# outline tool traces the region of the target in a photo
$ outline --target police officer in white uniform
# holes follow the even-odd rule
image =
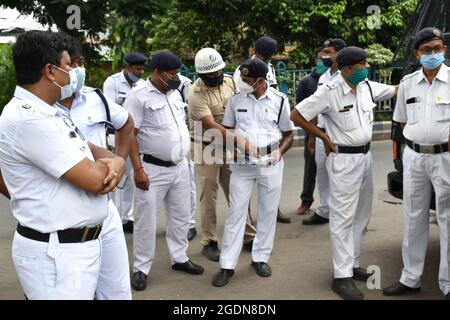
[[[189,165],[190,187],[191,213],[190,220],[190,225],[187,237],[190,242],[197,234],[195,217],[197,205],[197,196],[195,180],[195,170],[194,161],[189,157]],[[182,98],[182,101],[186,103],[185,114],[185,118],[186,124],[189,129],[189,117],[187,105],[188,92],[192,85],[192,80],[186,77],[179,73],[178,76],[180,80],[180,84],[178,88]]]
[[[203,268],[193,263],[187,256],[188,241],[187,236],[189,228],[190,212],[190,181],[187,157],[190,150],[190,139],[185,120],[185,105],[177,88],[181,85],[178,76],[181,61],[176,55],[169,51],[158,51],[152,58],[151,64],[152,74],[143,87],[134,88],[126,100],[125,106],[134,119],[136,137],[132,143],[130,156],[133,165],[136,188],[135,203],[136,208],[133,244],[134,262],[133,266],[132,289],[140,291],[146,288],[147,275],[152,265],[155,255],[157,217],[163,205],[165,210],[167,225],[166,237],[172,269],[186,272],[192,274],[203,274]]]
[[[126,97],[134,86],[144,85],[145,81],[142,78],[148,57],[138,52],[134,52],[130,53],[127,53],[124,58],[126,64],[123,70],[108,77],[105,81],[103,87],[104,95],[118,104],[123,105]],[[113,200],[121,215],[124,231],[132,233],[133,231],[133,206],[135,187],[131,178],[127,179],[123,188],[115,191],[113,196]],[[131,162],[127,159],[127,176],[130,177],[133,175]],[[111,144],[115,144],[113,140]],[[111,136],[113,139],[114,135]]]
[[[289,118],[290,112],[289,102],[286,96],[270,86],[266,79],[268,68],[264,62],[256,58],[248,60],[241,64],[240,68],[242,79],[239,89],[240,93],[234,95],[229,99],[222,124],[226,127],[235,129],[236,134],[244,136],[246,140],[258,150],[257,157],[252,156],[253,152],[249,155],[244,164],[237,163],[230,166],[231,173],[230,182],[230,211],[225,223],[222,248],[220,256],[221,271],[213,278],[212,285],[220,287],[226,285],[233,274],[242,248],[243,238],[251,193],[255,181],[258,187],[258,207],[257,230],[252,249],[252,264],[259,276],[266,277],[271,276],[271,269],[268,262],[272,251],[276,227],[277,209],[281,194],[283,171],[284,163],[282,157],[292,144],[293,140],[293,125]]]
[[[430,27],[420,30],[416,35],[413,47],[415,56],[420,62],[423,68],[403,78],[400,87],[393,119],[401,123],[406,144],[403,156],[403,196],[405,225],[402,252],[404,266],[400,280],[391,286],[383,290],[384,295],[392,296],[419,290],[421,283],[421,276],[423,272],[429,232],[429,225],[428,221],[431,196],[433,187],[435,194],[437,219],[440,230],[440,251],[439,286],[446,298],[450,300],[450,256],[449,252],[450,242],[449,234],[450,222],[450,154],[448,148],[448,144],[450,124],[450,68],[443,63],[447,52],[442,32],[436,28]]]
[[[336,80],[319,88],[316,93],[298,104],[290,117],[294,122],[312,134],[323,140],[328,155],[327,162],[327,168],[330,184],[330,229],[333,257],[334,273],[332,289],[345,299],[363,299],[363,294],[353,283],[352,278],[356,280],[365,281],[370,277],[366,270],[360,267],[360,254],[364,236],[371,216],[373,189],[372,162],[370,148],[375,102],[391,98],[395,95],[396,87],[377,83],[367,80],[368,71],[367,54],[363,49],[356,47],[348,47],[341,50],[336,57],[341,73]],[[315,117],[322,112],[326,133],[322,132],[311,120]]]
[[[17,274],[27,299],[93,299],[100,270],[101,256],[101,244],[98,239],[103,221],[108,215],[108,199],[105,194],[115,188],[125,170],[125,161],[107,150],[88,143],[69,118],[52,106],[57,100],[69,97],[78,85],[75,71],[70,66],[71,62],[64,43],[58,35],[50,32],[30,31],[21,35],[13,47],[13,56],[16,73],[17,86],[13,98],[6,106],[0,118],[0,165],[4,181],[11,198],[11,211],[19,223],[13,240],[12,255]]]
[[[302,224],[307,225],[317,225],[324,224],[329,222],[329,179],[326,167],[326,161],[327,157],[324,145],[321,139],[317,139],[314,136],[310,138],[311,144],[315,142],[314,150],[317,169],[317,173],[316,176],[320,201],[319,207],[315,211],[311,217],[303,219]],[[324,42],[324,46],[322,60],[325,66],[330,67],[319,79],[318,88],[336,79],[340,72],[336,59],[337,53],[341,50],[346,47],[346,43],[341,39],[329,39]],[[320,130],[325,131],[322,115],[320,113],[317,118],[317,125]]]
[[[278,83],[277,83],[275,70],[273,66],[270,62],[276,52],[278,48],[278,44],[276,40],[270,37],[266,36],[261,36],[255,43],[255,54],[250,58],[254,59],[257,58],[263,61],[267,64],[268,68],[268,72],[266,76],[266,79],[270,86],[278,90]],[[233,75],[233,79],[238,87],[242,84],[242,79],[240,73],[240,66],[236,68],[236,69]],[[287,224],[291,222],[290,218],[285,216],[278,207],[277,218],[278,222]],[[251,246],[245,246],[251,250]]]
[[[130,142],[134,129],[133,120],[126,110],[102,94],[100,90],[84,86],[85,80],[85,72],[83,55],[81,46],[77,40],[67,35],[63,35],[64,39],[68,44],[68,51],[71,61],[71,66],[77,74],[77,87],[73,95],[56,103],[55,107],[64,112],[74,123],[80,129],[86,140],[98,146],[107,148],[107,127],[111,126],[115,130],[115,153],[124,159],[128,158]],[[99,279],[96,290],[96,300],[131,300],[131,293],[128,254],[120,216],[113,202],[110,198],[108,202],[109,210],[108,217],[104,220],[100,238],[102,246],[102,259]]]

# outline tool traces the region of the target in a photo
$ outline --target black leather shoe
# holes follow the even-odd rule
[[[261,276],[262,277],[267,277],[271,276],[272,272],[270,267],[267,263],[263,262],[256,262],[252,261],[252,265],[255,269],[257,274]]]
[[[204,268],[202,266],[195,264],[190,260],[189,260],[184,263],[176,263],[172,265],[172,269],[175,270],[179,271],[183,271],[190,274],[200,275],[201,274],[204,272]]]
[[[250,252],[252,251],[253,243],[253,238],[252,240],[244,244],[243,245],[243,249],[246,251]]]
[[[134,272],[134,273],[131,280],[131,287],[136,291],[142,291],[146,289],[147,281],[147,275],[140,271],[136,271],[138,272]]]
[[[311,217],[303,219],[302,224],[305,225],[319,225],[329,223],[329,219],[324,218],[315,213],[311,216]]]
[[[219,261],[220,253],[220,252],[218,248],[218,243],[215,241],[210,241],[209,244],[203,247],[202,252],[209,260],[217,262]]]
[[[189,229],[187,237],[188,241],[190,241],[196,237],[197,233],[197,231],[195,227]]]
[[[281,212],[279,208],[278,209],[277,218],[277,222],[282,223],[288,224],[291,223],[291,218],[287,217]]]
[[[367,282],[368,278],[373,275],[373,271],[372,273],[368,273],[367,270],[361,267],[357,267],[359,268],[353,268],[353,279],[358,281]]]
[[[129,233],[133,233],[134,224],[133,221],[128,221],[124,224],[123,225],[123,231]]]
[[[403,294],[409,292],[416,292],[420,290],[420,288],[411,288],[403,284],[399,281],[397,281],[397,282],[390,286],[384,289],[383,290],[383,295],[388,296],[394,296]]]
[[[362,300],[364,299],[363,294],[355,285],[352,279],[353,278],[340,278],[338,279],[334,278],[333,281],[332,286],[332,290],[338,294],[345,300]]]
[[[212,281],[212,285],[218,287],[222,287],[226,285],[229,281],[229,280],[234,274],[234,270],[230,269],[221,269],[221,271],[215,275]]]

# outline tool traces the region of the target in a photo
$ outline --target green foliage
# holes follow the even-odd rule
[[[12,59],[12,53],[10,45],[0,45],[0,114],[5,105],[9,102],[13,95],[16,83],[15,76],[15,71]]]
[[[389,49],[380,44],[376,43],[371,45],[366,48],[368,55],[368,61],[371,66],[378,68],[379,80],[385,83],[389,79],[392,73],[392,69],[384,67],[391,63],[394,56],[393,52]]]

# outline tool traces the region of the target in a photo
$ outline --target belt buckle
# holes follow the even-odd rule
[[[435,146],[433,145],[420,145],[419,150],[420,153],[430,154],[434,154],[435,152]]]

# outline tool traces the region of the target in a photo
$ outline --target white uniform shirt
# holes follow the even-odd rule
[[[290,131],[294,130],[294,126],[290,119],[290,108],[288,98],[282,93],[271,87],[267,82],[268,88],[264,94],[257,100],[253,94],[248,94],[238,93],[230,97],[227,105],[222,123],[224,126],[234,128],[239,133],[249,138],[250,142],[256,147],[261,148],[279,142],[282,137],[282,132]],[[278,124],[278,118],[282,99],[284,99],[283,105]]]
[[[122,70],[119,72],[108,77],[105,81],[103,85],[103,91],[104,95],[112,100],[119,105],[123,105],[126,97],[134,86],[138,86],[146,82],[142,79],[130,86]]]
[[[341,73],[340,70],[338,70],[332,74],[331,72],[331,68],[329,68],[325,73],[320,76],[318,83],[318,88],[323,85],[326,84],[327,84],[336,79],[337,76]],[[323,119],[321,114],[319,114],[318,117],[318,121],[317,126],[320,128],[324,128],[324,124]]]
[[[399,122],[406,123],[403,133],[406,138],[416,143],[426,145],[439,144],[447,142],[449,138],[450,116],[450,85],[449,78],[450,68],[443,63],[436,77],[430,86],[424,74],[422,69],[404,77],[400,85],[395,109],[393,119]]]
[[[106,109],[101,99],[94,89],[89,87],[83,87],[80,91],[75,93],[75,98],[70,109],[66,108],[57,102],[55,106],[66,113],[80,130],[86,139],[87,140],[96,145],[107,149],[106,138],[106,127],[104,122],[107,121]],[[128,113],[126,109],[120,106],[107,97],[105,97],[108,103],[110,112],[111,122],[114,128],[118,129],[122,128],[128,119]]]
[[[13,98],[6,106],[0,118],[0,165],[4,180],[11,196],[11,209],[14,216],[21,225],[34,229],[43,233],[49,233],[70,228],[77,228],[101,224],[108,214],[107,195],[100,196],[84,191],[61,177],[69,170],[85,158],[94,159],[86,141],[81,137],[72,122],[60,111],[41,100],[30,92],[17,86]]]
[[[364,81],[359,84],[356,89],[356,95],[352,91],[350,87],[340,74],[335,80],[321,87],[311,96],[301,102],[295,107],[300,114],[308,121],[310,121],[319,114],[322,113],[325,127],[327,133],[335,144],[343,146],[359,146],[364,145],[371,141],[372,136],[373,114],[373,108],[377,106],[372,100],[368,84],[369,83],[373,93],[373,97],[375,101],[382,101],[391,98],[395,92],[395,87],[370,81]]]
[[[135,128],[139,130],[138,136],[139,150],[140,154],[148,154],[165,161],[172,161],[177,163],[183,160],[187,155],[190,149],[190,138],[188,129],[185,120],[185,111],[186,103],[184,103],[178,90],[172,90],[164,94],[154,87],[150,80],[147,80],[144,86],[133,88],[124,105],[134,119]]]
[[[272,64],[269,62],[267,65],[269,70],[267,74],[266,75],[266,79],[268,82],[270,86],[275,85],[277,85],[276,75],[275,70]],[[233,80],[234,80],[236,84],[238,84],[243,81],[242,80],[241,77],[241,73],[239,69],[240,66],[238,66],[235,71],[233,75]],[[253,57],[252,55],[252,59],[256,58],[255,54]]]

